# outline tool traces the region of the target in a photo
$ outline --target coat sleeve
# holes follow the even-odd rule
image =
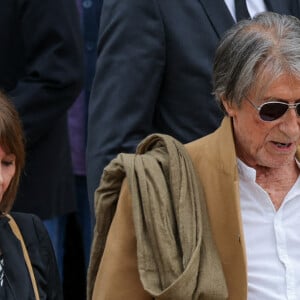
[[[18,28],[21,39],[20,57],[26,61],[20,63],[25,65],[24,70],[20,72],[22,76],[18,80],[16,86],[7,91],[11,97],[21,117],[26,135],[27,146],[32,147],[38,139],[46,134],[48,129],[64,114],[75,99],[79,92],[82,84],[83,72],[82,45],[78,12],[74,0],[19,0],[16,9],[16,22],[18,22]]]
[[[140,140],[153,131],[153,118],[165,64],[165,42],[161,16],[155,0],[104,0],[102,8],[99,33],[98,54],[96,69],[89,105],[87,160],[89,193],[91,202],[104,167],[120,152],[132,152]]]
[[[138,300],[149,300],[153,299],[143,288],[139,277],[137,263],[137,255],[135,231],[133,221],[131,197],[129,195],[128,187],[125,180],[125,184],[123,184],[115,215],[111,225],[107,239],[105,248],[95,281],[92,300],[121,300],[125,299]]]

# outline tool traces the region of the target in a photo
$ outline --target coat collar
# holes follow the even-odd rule
[[[241,217],[239,195],[239,186],[237,166],[231,120],[225,116],[220,127],[214,133],[189,144],[186,147],[192,159],[200,181],[203,187],[205,197],[213,235],[221,260],[222,265],[225,276],[229,294],[231,300],[247,299],[247,277],[246,256]]]

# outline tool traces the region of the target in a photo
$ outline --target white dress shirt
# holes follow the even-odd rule
[[[266,6],[263,0],[247,0],[246,2],[249,13],[252,18],[255,14],[266,11]],[[235,7],[234,0],[224,0],[234,20],[236,20]]]
[[[247,256],[248,276],[248,300],[300,300],[300,176],[286,197],[277,212],[267,192],[256,183],[256,171],[238,160],[238,165],[240,181],[240,201]]]

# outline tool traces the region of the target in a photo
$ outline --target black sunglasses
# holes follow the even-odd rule
[[[290,104],[282,102],[276,101],[272,101],[266,102],[258,106],[256,105],[246,97],[244,98],[258,111],[260,118],[264,121],[273,121],[281,117],[286,113],[288,109],[295,109],[298,116],[299,118],[300,114],[300,102],[298,103]]]

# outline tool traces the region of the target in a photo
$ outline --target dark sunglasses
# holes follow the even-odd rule
[[[256,105],[246,97],[244,98],[258,111],[260,118],[264,121],[272,121],[276,120],[281,117],[286,113],[288,109],[295,109],[298,116],[299,118],[300,114],[300,102],[298,103],[290,104],[282,102],[276,101],[272,101],[266,102],[258,106]]]

